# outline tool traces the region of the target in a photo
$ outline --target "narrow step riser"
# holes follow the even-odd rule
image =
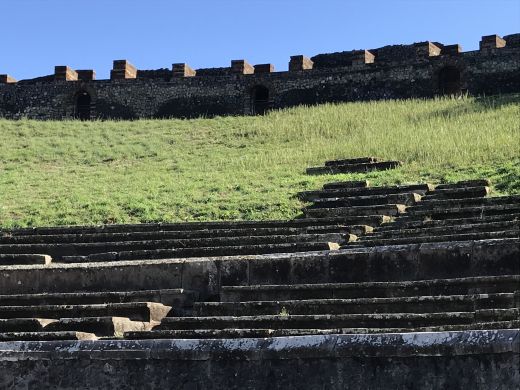
[[[170,322],[162,324],[154,329],[161,330],[173,330],[214,329],[239,328],[258,328],[281,329],[288,328],[311,329],[352,328],[357,327],[382,328],[405,328],[448,325],[470,324],[475,322],[474,315],[470,317],[438,318],[428,318],[412,319],[408,318],[398,319],[352,319],[350,320],[329,318],[325,320],[291,320],[271,321],[267,320],[261,321],[253,321],[237,319],[228,321],[181,322],[174,323]]]
[[[201,304],[195,306],[193,313],[196,316],[244,316],[267,315],[277,315],[284,312],[293,315],[336,314],[360,314],[383,313],[420,313],[443,312],[468,312],[483,309],[498,308],[505,309],[514,308],[519,306],[513,297],[488,300],[464,301],[416,302],[407,302],[386,304],[382,303],[350,304],[331,304],[323,303],[307,304],[303,303],[289,304],[279,303],[242,305],[238,304],[205,305]]]
[[[471,224],[480,224],[508,222],[516,222],[520,221],[520,213],[513,213],[507,214],[500,215],[469,218],[455,219],[431,220],[421,219],[405,222],[407,218],[402,217],[394,222],[384,224],[377,227],[377,232],[395,231],[402,229],[416,229],[424,227],[427,228],[434,228],[436,227],[450,229],[454,226],[461,226]]]
[[[147,250],[164,249],[175,249],[209,247],[217,247],[257,245],[270,245],[315,242],[334,242],[341,243],[345,240],[343,234],[320,234],[318,235],[310,235],[259,237],[244,237],[219,239],[187,240],[173,240],[151,241],[100,243],[72,244],[33,244],[11,245],[0,245],[0,253],[45,253],[55,257],[70,255],[87,255],[95,253],[117,252]]]
[[[234,237],[263,236],[291,236],[314,234],[341,233],[348,231],[348,226],[344,225],[334,225],[326,226],[313,226],[298,228],[274,228],[215,230],[210,230],[159,232],[112,233],[88,234],[39,235],[17,236],[8,236],[0,237],[0,244],[57,244],[80,243],[124,242],[130,241],[173,240],[180,240]]]
[[[387,239],[382,239],[372,238],[368,236],[361,241],[356,241],[354,245],[373,246],[398,245],[408,244],[444,242],[457,241],[485,240],[489,239],[520,238],[520,230],[511,230],[513,231],[493,232],[487,232],[449,235],[439,236],[429,236],[407,237]]]
[[[163,224],[149,224],[90,226],[76,226],[47,228],[33,228],[4,230],[0,230],[1,235],[14,236],[46,235],[79,234],[79,235],[88,234],[125,233],[139,232],[188,231],[214,229],[224,229],[235,230],[266,228],[284,228],[288,227],[295,228],[329,225],[349,223],[347,219],[341,218],[333,218],[329,219],[306,219],[284,220],[260,221],[208,222],[198,222]]]
[[[461,325],[450,325],[414,328],[343,328],[321,329],[281,329],[277,330],[267,329],[235,329],[215,330],[203,329],[195,330],[165,331],[139,332],[130,332],[124,335],[126,339],[190,339],[255,338],[278,337],[314,335],[337,334],[365,334],[388,333],[425,332],[432,332],[455,331],[505,329],[515,329],[520,327],[520,321],[503,321],[501,322],[480,323]]]
[[[421,200],[420,195],[416,194],[405,193],[405,194],[394,195],[364,200],[352,198],[327,198],[316,200],[314,204],[308,207],[308,209],[334,208],[339,207],[378,206],[393,204],[402,204],[408,206],[412,206]]]
[[[394,238],[429,235],[440,235],[444,234],[448,231],[452,234],[464,233],[471,232],[469,233],[487,232],[511,230],[520,230],[520,221],[510,221],[506,222],[484,224],[479,224],[456,226],[451,226],[447,229],[446,227],[439,227],[429,228],[427,227],[416,229],[387,230],[380,232],[374,232],[365,238],[369,239],[377,239]]]
[[[48,305],[87,305],[117,303],[148,302],[161,303],[168,306],[184,308],[191,305],[198,295],[193,292],[185,293],[171,293],[158,291],[147,293],[131,293],[133,294],[124,293],[92,294],[41,294],[33,295],[29,294],[23,295],[0,295],[0,306],[25,306]]]
[[[224,287],[221,291],[221,302],[230,302],[265,301],[316,299],[347,299],[370,298],[392,298],[422,296],[436,296],[482,294],[513,293],[519,289],[520,283],[519,279],[508,278],[508,279],[488,281],[476,280],[471,282],[443,283],[410,283],[405,286],[391,284],[385,285],[365,287],[361,284],[347,287],[321,287],[309,285],[304,288],[293,289],[275,288],[263,289],[243,290]]]

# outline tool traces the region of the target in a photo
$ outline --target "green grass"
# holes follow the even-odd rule
[[[303,204],[294,196],[299,191],[318,188],[326,182],[367,178],[375,185],[420,182],[434,183],[472,178],[488,177],[493,181],[495,193],[509,194],[520,193],[520,95],[498,97],[374,102],[305,107],[273,112],[263,117],[226,117],[211,119],[77,122],[73,121],[51,122],[0,120],[0,227],[201,220],[291,218],[298,215]],[[359,174],[309,177],[304,174],[306,166],[321,165],[326,159],[369,156],[403,160],[403,167],[393,171]]]

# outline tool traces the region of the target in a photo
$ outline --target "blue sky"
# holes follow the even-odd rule
[[[194,68],[228,66],[231,59],[246,59],[251,63],[273,63],[277,70],[286,70],[290,55],[301,54],[311,56],[320,53],[378,47],[389,44],[410,43],[427,40],[461,44],[464,50],[475,50],[482,35],[494,34],[505,35],[520,31],[520,0],[370,0],[357,1],[341,0],[111,0],[0,0],[0,35],[2,39],[2,50],[0,54],[0,74],[7,73],[19,80],[53,73],[54,65],[68,65],[75,69],[95,69],[99,78],[107,78],[113,59],[128,59],[140,69],[170,68],[172,63],[185,62]]]

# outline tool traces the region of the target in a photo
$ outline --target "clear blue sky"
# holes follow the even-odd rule
[[[374,48],[390,44],[409,43],[428,40],[449,44],[458,43],[466,50],[476,50],[481,35],[497,34],[502,35],[520,32],[520,0],[368,0],[360,1],[338,0],[65,0],[0,0],[0,34],[2,41],[0,56],[0,74],[7,73],[18,79],[30,78],[53,73],[54,65],[68,65],[76,69],[96,69],[99,78],[107,78],[113,59],[128,59],[140,69],[170,68],[172,63],[186,62],[194,68],[228,66],[231,59],[247,59],[251,64],[272,62],[278,70],[286,70],[290,55],[301,54],[311,56],[320,53],[367,48]]]

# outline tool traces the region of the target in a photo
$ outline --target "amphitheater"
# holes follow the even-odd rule
[[[91,226],[36,227],[0,230],[0,389],[280,389],[516,389],[520,384],[520,195],[494,196],[487,178],[449,183],[423,183],[375,187],[366,180],[332,182],[298,195],[306,205],[299,218],[288,220],[230,221]],[[107,88],[107,82],[66,81],[59,80],[18,83],[6,76],[0,90],[0,114],[11,118],[23,113],[42,119],[73,117],[93,119],[95,107],[73,100],[79,91]],[[518,33],[507,42],[495,36],[484,39],[480,51],[464,57],[473,59],[474,73],[465,73],[465,83],[518,92]],[[309,175],[392,170],[403,164],[399,161],[382,161],[376,157],[346,156],[306,170]],[[52,90],[67,100],[63,111],[55,112],[26,98],[35,88]],[[196,76],[183,66],[186,83],[198,83]],[[110,88],[134,88],[135,80],[126,80]],[[247,74],[233,78],[239,85],[248,85]],[[317,79],[329,73],[314,69]],[[162,87],[169,88],[180,81],[167,81]],[[7,95],[19,103],[8,106]],[[353,70],[335,69],[350,76]],[[263,108],[275,108],[275,99]]]

